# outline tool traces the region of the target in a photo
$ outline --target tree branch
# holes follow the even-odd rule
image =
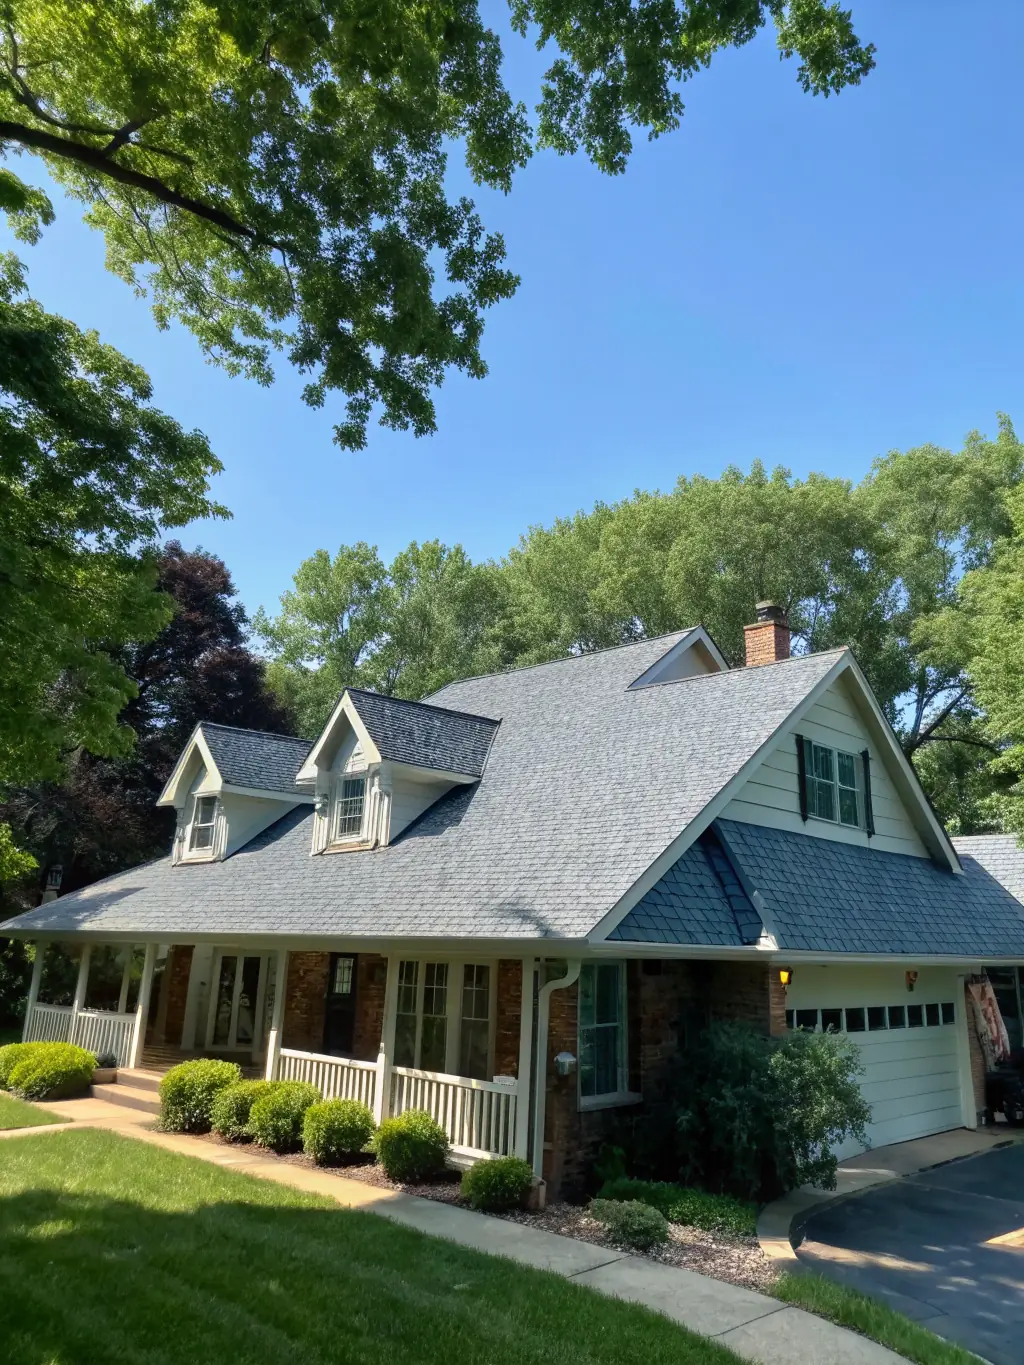
[[[262,237],[256,230],[245,225],[224,210],[204,203],[174,189],[156,177],[131,169],[109,159],[105,150],[84,145],[42,130],[7,121],[0,121],[0,141],[13,141],[75,162],[123,184],[139,189],[160,201],[189,213],[251,243],[284,249],[280,243]]]
[[[1002,752],[998,746],[990,742],[977,738],[958,735],[932,735],[928,742],[940,742],[961,743],[983,748],[997,756]]]
[[[906,750],[908,756],[931,738],[938,727],[948,717],[963,698],[965,694],[965,689],[961,689],[927,726],[913,737]]]

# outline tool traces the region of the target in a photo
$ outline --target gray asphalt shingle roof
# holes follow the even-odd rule
[[[1024,906],[975,858],[967,855],[960,840],[963,877],[929,860],[780,830],[724,820],[715,823],[725,837],[736,867],[764,899],[780,949],[796,951],[966,957],[1024,957]],[[620,941],[735,945],[742,941],[725,891],[695,871],[690,850],[638,904],[612,935]],[[1024,855],[1019,855],[1018,872],[1024,871]],[[1024,877],[1016,885],[1024,892]]]
[[[312,745],[307,740],[265,732],[248,730],[203,722],[199,727],[224,782],[230,785],[278,792],[293,793],[304,789],[297,788],[294,778]]]
[[[15,922],[18,927],[172,934],[281,933],[337,937],[541,938],[585,936],[838,662],[838,651],[631,690],[630,685],[682,638],[681,634],[450,685],[431,699],[432,703],[499,721],[481,781],[444,797],[387,849],[311,857],[310,813],[295,811],[222,863],[175,867],[163,859],[66,896]]]
[[[1024,850],[1015,834],[993,834],[955,837],[952,841],[963,864],[969,858],[983,868],[1020,901],[1024,902]]]
[[[382,758],[404,763],[477,777],[481,776],[498,722],[494,719],[472,715],[428,704],[389,697],[359,689],[348,688],[348,694]]]

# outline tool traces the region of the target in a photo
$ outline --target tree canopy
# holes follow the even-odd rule
[[[117,650],[154,637],[172,613],[169,599],[158,590],[154,544],[161,530],[224,511],[209,500],[208,478],[221,467],[200,432],[189,433],[150,404],[151,386],[146,374],[111,347],[26,298],[21,265],[11,256],[0,259],[0,783],[31,781],[58,775],[64,753],[83,745],[96,754],[122,753],[131,745],[132,732],[119,715],[136,690],[117,658]]]
[[[658,0],[598,5],[582,0],[509,0],[513,30],[553,49],[532,128],[526,109],[504,88],[500,39],[482,20],[477,0],[364,0],[134,0],[0,0],[0,144],[6,154],[37,154],[66,192],[86,205],[86,221],[105,234],[108,268],[150,295],[158,326],[177,319],[192,331],[208,358],[265,383],[272,378],[271,352],[280,348],[307,378],[305,401],[319,407],[334,390],[347,396],[347,414],[334,430],[342,446],[359,448],[375,406],[385,424],[421,434],[434,430],[432,390],[452,367],[478,377],[486,371],[480,348],[484,310],[516,289],[500,235],[486,231],[470,198],[450,195],[445,183],[450,148],[458,146],[475,183],[505,191],[536,146],[584,152],[606,173],[623,171],[636,129],[655,137],[677,127],[683,110],[679,86],[709,65],[717,51],[749,42],[768,22],[775,26],[780,54],[798,59],[797,78],[805,91],[826,96],[861,80],[873,66],[873,48],[858,41],[849,13],[833,0]],[[0,201],[20,235],[33,240],[54,212],[46,197],[8,170],[0,171]]]
[[[775,600],[787,610],[797,653],[850,645],[945,820],[962,833],[992,822],[989,800],[999,781],[988,765],[997,752],[971,680],[972,630],[960,583],[1000,561],[1012,523],[1004,495],[1021,483],[1024,451],[1006,417],[994,441],[972,432],[958,453],[928,445],[880,457],[860,485],[818,474],[797,481],[783,468],[728,469],[720,479],[681,478],[669,494],[637,492],[629,499],[530,529],[502,561],[473,565],[460,547],[413,544],[387,567],[369,545],[342,546],[334,558],[323,549],[302,564],[276,618],[261,611],[254,620],[271,654],[270,683],[294,705],[301,733],[315,736],[343,687],[352,684],[417,698],[462,675],[533,663],[657,635],[698,623],[707,628],[731,664],[743,663],[743,632],[759,600]]]
[[[10,845],[7,877],[25,874],[38,862],[44,867],[58,863],[64,868],[63,891],[73,890],[100,877],[167,853],[173,833],[174,814],[154,805],[195,724],[204,721],[291,734],[292,715],[266,687],[264,661],[248,649],[248,622],[227,568],[220,559],[201,550],[187,551],[175,540],[164,546],[155,562],[157,586],[171,606],[171,617],[152,641],[127,643],[113,655],[135,692],[118,718],[136,741],[126,753],[103,757],[79,748],[67,756],[60,780],[9,784],[0,799],[0,819],[9,824],[20,847],[33,855],[26,864]],[[21,887],[0,892],[0,914],[20,907]],[[4,825],[0,825],[0,882],[4,879],[5,854]]]

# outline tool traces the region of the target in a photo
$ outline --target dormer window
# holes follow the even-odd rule
[[[860,781],[863,759],[858,756],[805,740],[803,749],[804,755],[808,813],[820,819],[856,828],[863,825]]]
[[[204,796],[196,798],[189,840],[189,852],[209,851],[213,849],[217,810],[217,798],[213,796]]]
[[[335,813],[334,839],[338,841],[358,839],[362,832],[365,801],[366,783],[365,773],[360,775],[343,777],[338,784]]]

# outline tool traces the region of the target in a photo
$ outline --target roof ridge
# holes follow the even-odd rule
[[[273,732],[238,726],[233,726],[216,722],[198,721],[198,728],[206,728],[215,729],[250,735],[284,739],[297,743],[301,743],[311,746],[313,742],[302,737],[286,735],[280,732]]]
[[[554,659],[539,661],[535,663],[494,670],[454,680],[428,695],[435,696],[449,687],[487,678],[508,676],[513,674],[569,662],[577,662],[620,650],[629,649],[675,637],[683,637],[703,627],[696,625],[681,628],[652,637],[646,636],[638,640],[628,641],[575,654],[566,654]]]
[[[493,725],[498,725],[500,721],[476,713],[454,708],[440,706],[426,701],[404,698],[377,692],[367,688],[347,687],[345,691],[381,699],[390,702],[395,702],[410,706],[418,707],[449,715],[458,716],[479,721]],[[455,684],[445,684],[450,686]]]

